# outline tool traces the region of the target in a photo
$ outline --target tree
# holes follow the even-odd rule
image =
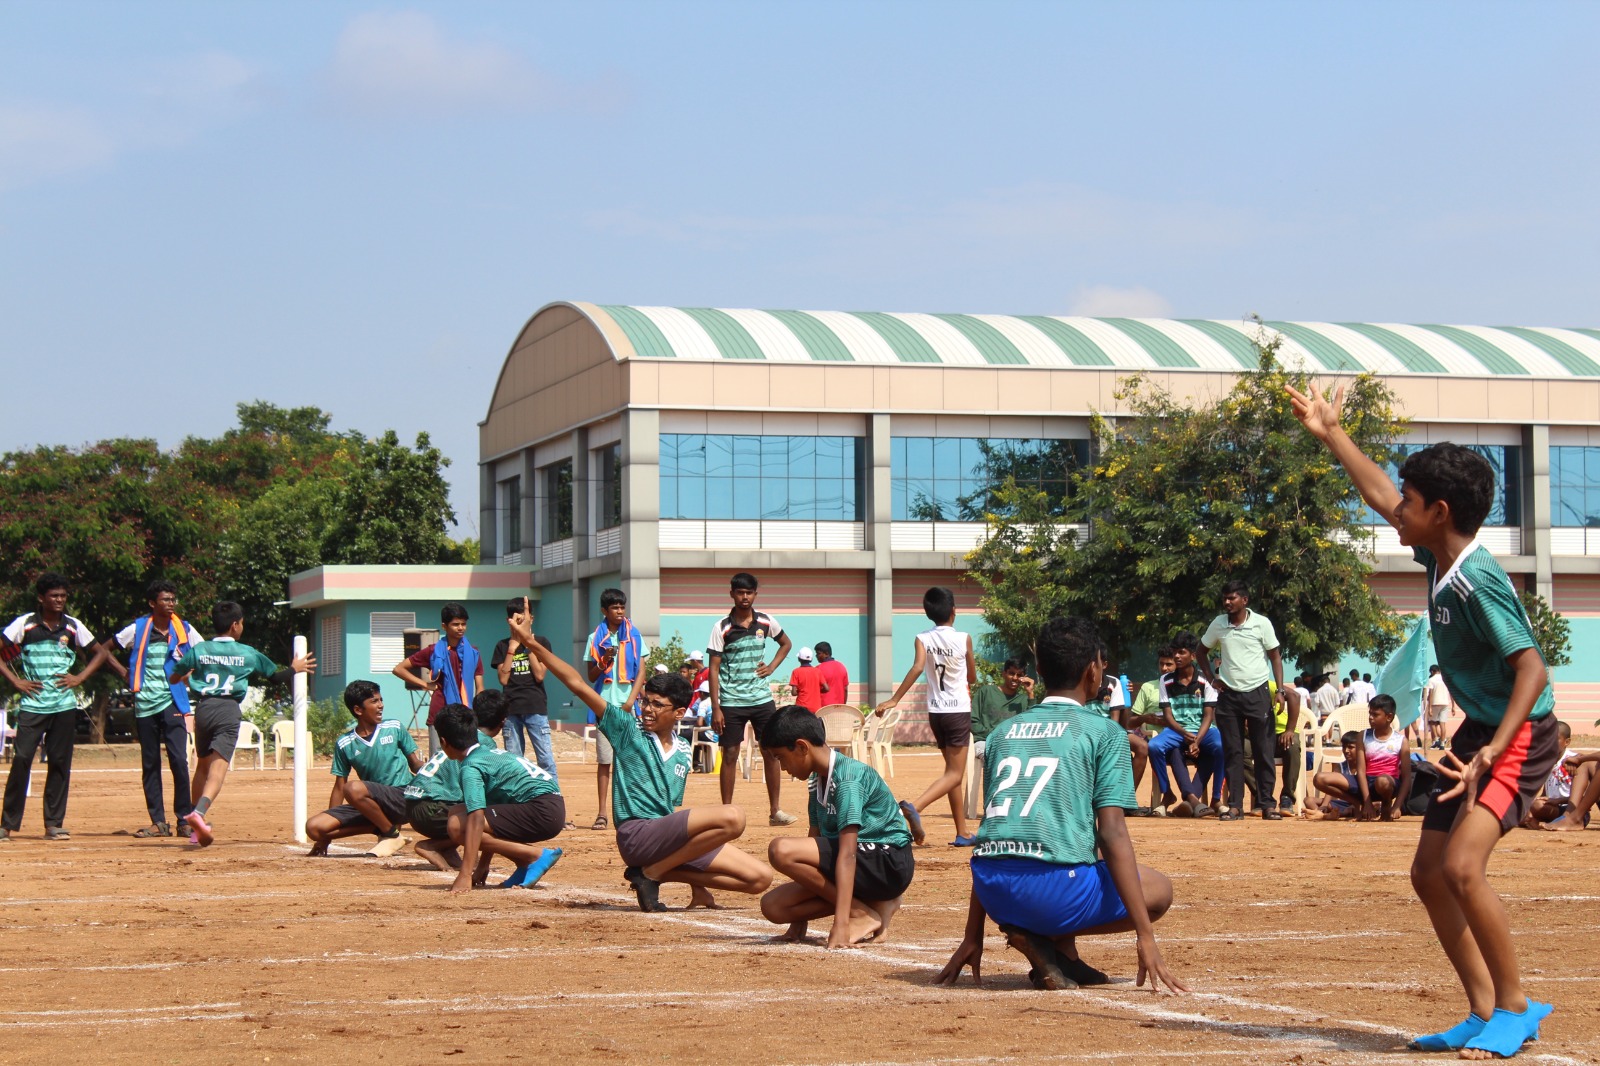
[[[1222,585],[1240,578],[1252,588],[1251,607],[1274,620],[1287,659],[1316,667],[1352,650],[1382,660],[1403,639],[1402,626],[1364,580],[1369,568],[1360,551],[1370,538],[1354,486],[1317,441],[1306,435],[1292,414],[1284,386],[1307,381],[1279,365],[1275,343],[1258,344],[1259,367],[1241,374],[1228,394],[1218,401],[1196,405],[1179,401],[1138,374],[1123,380],[1118,396],[1132,414],[1116,421],[1096,415],[1092,421],[1099,452],[1092,466],[1076,475],[1064,506],[1046,492],[1007,480],[986,517],[990,538],[966,557],[972,577],[981,585],[983,614],[1011,653],[1025,652],[1042,622],[1055,613],[1075,613],[1094,619],[1119,664],[1135,651],[1154,648],[1179,631],[1202,626],[1219,611]],[[1344,410],[1346,428],[1362,450],[1386,463],[1402,424],[1394,412],[1392,393],[1377,379],[1365,374],[1349,385]]]
[[[1549,667],[1553,668],[1570,664],[1570,628],[1566,619],[1542,596],[1534,592],[1523,590],[1521,594],[1521,600],[1529,619],[1535,639]]]

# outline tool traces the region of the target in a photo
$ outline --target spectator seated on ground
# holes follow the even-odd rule
[[[1308,795],[1304,816],[1307,820],[1336,820],[1350,817],[1358,812],[1349,796],[1356,779],[1351,774],[1335,770],[1325,770],[1316,774],[1313,782],[1321,794],[1314,797]],[[1346,767],[1355,767],[1362,756],[1362,735],[1354,730],[1342,734],[1341,744]]]
[[[1577,829],[1588,825],[1592,798],[1586,805],[1582,800],[1591,793],[1600,764],[1600,752],[1582,755],[1570,749],[1571,727],[1565,722],[1560,722],[1557,727],[1562,749],[1561,757],[1549,776],[1539,797],[1535,799],[1522,826],[1526,828],[1544,828],[1548,822],[1555,828],[1565,828],[1569,823]]]

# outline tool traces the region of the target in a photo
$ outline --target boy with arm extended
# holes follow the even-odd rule
[[[110,654],[104,646],[94,647],[93,635],[78,619],[64,613],[69,587],[63,576],[49,571],[35,581],[38,611],[15,618],[0,634],[0,675],[20,693],[12,765],[7,779],[0,823],[0,843],[21,828],[34,756],[42,744],[48,762],[43,809],[46,840],[71,839],[64,826],[76,732],[76,700],[71,690],[77,688],[104,663]],[[90,655],[87,664],[76,674],[69,672],[80,652]]]
[[[1139,986],[1149,977],[1153,989],[1188,990],[1167,972],[1152,926],[1172,905],[1172,885],[1166,876],[1137,862],[1123,813],[1135,803],[1126,733],[1118,724],[1086,710],[1083,704],[1100,690],[1104,665],[1099,637],[1086,619],[1057,617],[1043,627],[1034,645],[1039,671],[1048,694],[1043,702],[990,733],[986,753],[985,813],[971,863],[973,885],[964,939],[935,981],[952,984],[968,964],[979,984],[985,917],[994,917],[1010,943],[1028,958],[1036,987],[1053,990],[1106,981],[1105,975],[1083,963],[1076,951],[1076,937],[1133,931],[1136,935]]]
[[[768,680],[791,650],[791,640],[776,619],[753,608],[760,584],[754,575],[740,571],[730,578],[731,613],[713,626],[707,648],[713,730],[718,734],[723,757],[719,780],[722,803],[732,804],[740,749],[744,741],[747,723],[753,727],[757,747],[776,710]],[[769,826],[793,825],[797,818],[781,809],[781,778],[777,761],[763,750],[764,775],[769,802]],[[768,639],[778,642],[777,654],[768,662],[764,648]]]
[[[824,722],[801,708],[789,707],[777,712],[760,742],[792,777],[809,781],[809,834],[805,837],[776,837],[768,847],[772,867],[792,880],[764,894],[760,905],[767,920],[789,927],[782,940],[803,940],[810,920],[833,916],[827,948],[843,948],[886,935],[888,926],[915,874],[910,836],[890,788],[872,768],[827,747]]]
[[[957,833],[952,846],[972,846],[975,838],[969,835],[963,802],[966,749],[972,739],[971,689],[976,680],[976,663],[971,637],[952,628],[956,613],[954,594],[946,587],[929,588],[924,595],[924,612],[935,627],[917,635],[913,663],[895,693],[875,709],[880,715],[896,707],[920,674],[925,680],[928,722],[944,762],[943,771],[915,802],[904,801],[899,804],[917,844],[922,844],[926,837],[919,813],[941,797],[948,797]]]
[[[587,703],[599,718],[599,730],[610,739],[614,754],[614,804],[618,850],[626,865],[624,876],[633,887],[642,912],[667,910],[658,897],[663,882],[687,883],[692,891],[689,907],[716,907],[711,888],[759,895],[770,885],[773,871],[754,857],[727,845],[741,836],[745,827],[745,813],[736,806],[680,809],[691,764],[691,749],[675,732],[690,697],[688,682],[676,673],[657,674],[644,683],[643,716],[637,720],[627,708],[607,701],[582,684],[577,671],[540,645],[534,650],[549,671]]]
[[[306,834],[313,841],[310,856],[326,856],[332,840],[371,833],[378,837],[378,844],[370,853],[381,858],[393,854],[405,845],[399,827],[407,821],[406,789],[424,762],[410,734],[398,721],[384,721],[384,701],[376,683],[366,679],[352,682],[343,691],[343,700],[356,724],[337,739],[330,771],[334,779],[327,810],[307,819]],[[349,780],[352,768],[360,779]]]
[[[1492,504],[1495,476],[1487,461],[1464,446],[1437,443],[1405,458],[1398,490],[1379,466],[1359,450],[1340,424],[1341,387],[1330,403],[1314,384],[1308,395],[1288,389],[1297,419],[1340,460],[1366,503],[1392,524],[1427,572],[1430,625],[1441,672],[1467,719],[1453,736],[1447,762],[1460,767],[1457,784],[1429,799],[1410,878],[1466,993],[1470,1014],[1451,1029],[1416,1038],[1411,1047],[1421,1050],[1459,1050],[1462,1058],[1510,1057],[1537,1034],[1551,1007],[1525,998],[1507,913],[1487,878],[1487,863],[1499,839],[1522,820],[1560,753],[1549,671],[1509,577],[1475,536]]]
[[[531,749],[535,760],[560,785],[552,748],[548,714],[548,698],[544,686],[546,670],[542,662],[523,646],[513,630],[510,636],[500,640],[493,650],[490,666],[495,669],[507,702],[507,715],[502,735],[506,750],[518,755],[524,754],[524,740]],[[526,597],[516,597],[508,601],[506,608],[508,627],[530,603]],[[548,645],[548,640],[541,635],[534,638]],[[530,628],[532,623],[531,610],[527,619]]]
[[[648,650],[638,629],[626,616],[627,598],[621,590],[608,587],[600,595],[603,619],[589,639],[584,656],[588,679],[595,693],[604,701],[633,713],[645,682],[643,663]],[[596,743],[598,816],[590,829],[605,830],[611,815],[614,748],[604,732],[597,730]],[[591,709],[590,725],[600,721]]]
[[[468,613],[463,604],[452,602],[441,607],[441,624],[445,639],[423,648],[400,662],[393,668],[392,673],[414,687],[431,692],[427,723],[429,730],[430,755],[438,752],[438,737],[434,725],[438,713],[448,704],[459,703],[471,708],[478,693],[483,691],[483,664],[479,652],[466,637]],[[424,669],[431,671],[426,680],[415,671]]]
[[[230,767],[242,719],[241,706],[253,677],[261,677],[275,683],[287,682],[294,673],[307,673],[315,668],[315,657],[308,653],[281,670],[261,652],[239,641],[244,629],[244,609],[235,601],[219,601],[212,610],[212,638],[194,644],[172,665],[173,682],[187,679],[194,720],[194,740],[198,763],[191,785],[193,808],[186,818],[192,842],[209,847],[215,836],[207,815],[222,788]]]

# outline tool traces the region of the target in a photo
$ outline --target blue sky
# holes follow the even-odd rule
[[[166,443],[227,428],[241,399],[322,405],[342,428],[430,432],[449,456],[462,531],[476,532],[476,433],[504,353],[525,319],[547,300],[794,308],[1157,315],[1600,326],[1600,110],[1600,4],[696,3],[29,3],[0,0],[0,358],[11,372],[0,449],[145,434]]]

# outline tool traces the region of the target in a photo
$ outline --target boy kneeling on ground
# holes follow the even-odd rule
[[[950,985],[968,964],[979,984],[985,916],[993,916],[1010,944],[1029,960],[1034,987],[1053,990],[1107,982],[1106,976],[1081,961],[1076,951],[1076,937],[1135,931],[1137,939],[1138,984],[1187,991],[1167,970],[1151,927],[1172,905],[1172,886],[1167,876],[1137,863],[1123,813],[1136,804],[1126,730],[1082,706],[1100,690],[1104,666],[1100,640],[1090,622],[1079,618],[1056,618],[1044,625],[1035,644],[1037,665],[1048,694],[1043,702],[1003,724],[989,735],[985,755],[985,809],[971,863],[973,884],[965,937],[935,981]]]
[[[309,818],[304,829],[313,843],[310,856],[326,856],[332,840],[372,833],[380,839],[370,853],[381,858],[393,854],[406,843],[399,830],[408,820],[405,790],[424,761],[409,733],[398,721],[384,721],[384,701],[377,684],[369,680],[355,680],[346,687],[342,697],[356,724],[336,741],[331,771],[334,781],[327,810]],[[350,780],[352,768],[360,779]]]

